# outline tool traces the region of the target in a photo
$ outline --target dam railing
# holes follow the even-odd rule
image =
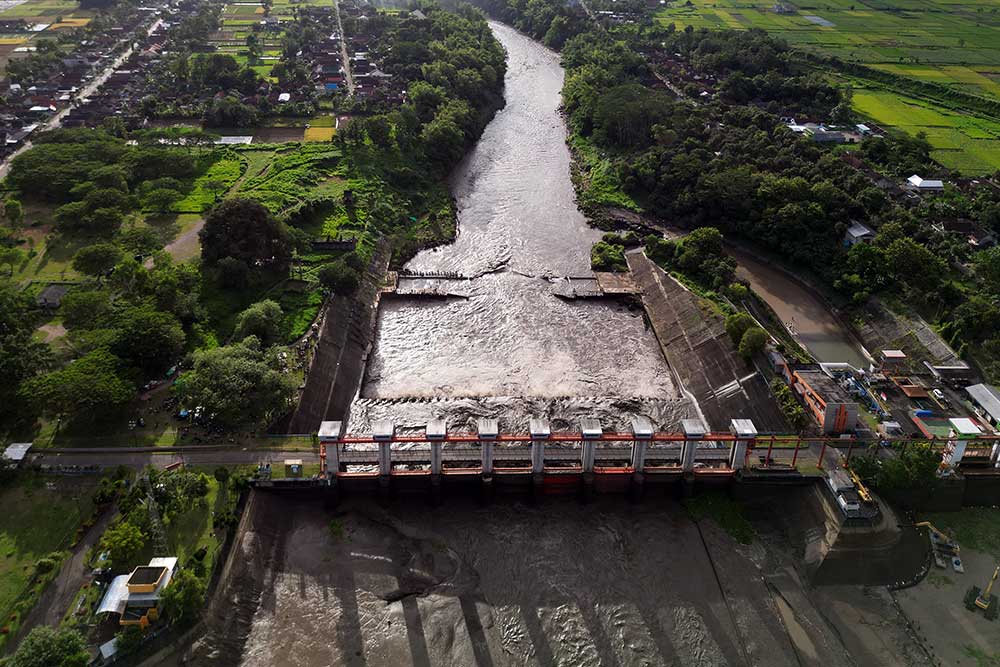
[[[342,421],[324,421],[318,434],[322,476],[355,476],[428,475],[579,474],[622,473],[727,476],[744,469],[813,473],[841,465],[851,457],[879,446],[906,447],[909,439],[890,440],[759,434],[750,419],[732,419],[729,432],[711,432],[697,419],[682,420],[681,432],[656,432],[647,418],[635,418],[628,432],[605,431],[597,419],[581,419],[579,430],[553,432],[548,421],[532,418],[528,432],[500,433],[495,419],[478,419],[475,432],[450,432],[443,420],[432,420],[422,429],[410,429],[400,432],[391,420],[375,421],[371,434],[344,433]],[[954,468],[963,463],[992,468],[1000,467],[1000,437],[985,436],[973,439],[950,439],[932,443]]]

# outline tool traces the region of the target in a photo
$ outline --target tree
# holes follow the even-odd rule
[[[85,640],[77,630],[64,628],[58,630],[48,626],[37,626],[23,640],[15,653],[9,658],[8,667],[85,667],[91,662]]]
[[[250,336],[256,336],[265,347],[278,342],[281,337],[284,314],[279,304],[272,300],[265,300],[251,305],[237,316],[234,332],[234,340],[242,340]]]
[[[755,355],[760,354],[764,350],[768,337],[765,331],[759,327],[755,326],[745,330],[740,342],[738,350],[740,355],[749,362]]]
[[[126,521],[122,521],[107,529],[101,539],[101,549],[107,552],[111,561],[118,567],[128,567],[145,545],[145,537],[140,529],[133,524]]]
[[[221,485],[225,485],[230,476],[230,469],[224,466],[219,466],[214,472],[214,477]]]
[[[133,367],[139,369],[148,374],[156,374],[168,368],[176,362],[184,348],[186,336],[179,322],[173,314],[156,310],[150,304],[127,309],[118,319],[115,327],[118,331],[112,351]]]
[[[109,324],[112,314],[112,307],[107,292],[95,290],[83,290],[75,289],[70,291],[63,297],[60,308],[60,312],[64,325],[69,329],[92,329]]]
[[[200,406],[218,422],[228,426],[269,423],[286,412],[294,395],[295,384],[281,369],[276,351],[264,351],[256,337],[251,336],[237,343],[223,347],[195,352],[193,369],[183,374],[178,382],[178,392],[187,405]]]
[[[111,412],[127,403],[134,393],[134,386],[118,374],[120,360],[107,350],[97,349],[71,362],[63,368],[30,378],[21,387],[20,395],[23,400],[29,401],[51,414],[75,417],[97,417]]]
[[[8,246],[0,246],[0,266],[6,265],[9,266],[10,274],[13,277],[15,266],[20,264],[25,260],[27,256],[25,252],[19,248]]]
[[[224,258],[231,257],[240,261],[249,267],[261,266],[282,272],[287,271],[291,257],[291,244],[289,234],[284,224],[279,221],[259,202],[243,198],[232,198],[223,201],[211,210],[199,235],[202,243],[202,259],[209,265],[214,265]]]
[[[178,202],[182,197],[181,193],[176,190],[168,188],[158,188],[150,191],[143,197],[143,206],[150,210],[159,213],[166,213],[170,211],[174,204]]]
[[[944,275],[946,267],[944,261],[924,246],[907,237],[894,240],[884,249],[887,263],[894,273],[896,279],[918,289],[930,290],[939,284]]]
[[[976,274],[994,294],[1000,294],[1000,247],[994,247],[976,254],[973,259],[973,263]]]
[[[31,315],[33,305],[29,298],[18,290],[9,282],[0,282],[0,379],[0,429],[15,422],[29,420],[37,405],[32,397],[19,394],[22,384],[48,367],[52,359],[49,346],[34,339],[36,323]]]
[[[24,214],[21,202],[13,197],[9,197],[4,203],[4,215],[11,225],[15,230],[19,229],[23,221]]]
[[[752,327],[756,326],[756,321],[748,314],[741,311],[728,316],[725,322],[725,328],[727,333],[732,340],[735,346],[739,346],[746,331]]]
[[[160,600],[159,606],[165,616],[178,626],[185,626],[196,620],[204,603],[206,590],[205,583],[190,570],[185,568],[178,571],[164,590]]]
[[[83,248],[75,254],[72,265],[75,270],[86,275],[97,276],[104,275],[114,267],[120,260],[122,256],[121,250],[114,243],[100,243]]]
[[[340,295],[350,295],[356,290],[360,283],[360,276],[358,271],[349,266],[342,259],[322,265],[318,272],[318,277],[321,283],[335,294]]]

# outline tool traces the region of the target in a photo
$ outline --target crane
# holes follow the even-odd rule
[[[995,583],[1000,575],[1000,564],[999,562],[985,589],[981,590],[976,586],[969,587],[965,597],[965,605],[967,609],[974,612],[977,608],[983,610],[985,618],[991,620],[997,618],[998,612],[998,605],[997,596],[991,593]]]

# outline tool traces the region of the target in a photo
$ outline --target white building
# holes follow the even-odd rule
[[[908,187],[918,192],[939,192],[944,190],[944,185],[943,181],[934,179],[925,179],[915,174],[907,178]]]

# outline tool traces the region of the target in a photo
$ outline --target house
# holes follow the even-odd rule
[[[157,606],[163,591],[169,584],[177,569],[178,558],[174,557],[152,558],[148,565],[136,567],[131,574],[117,576],[113,579],[104,596],[97,611],[98,615],[106,613],[119,615],[119,625],[147,625],[158,618]]]
[[[972,403],[978,412],[994,426],[1000,426],[1000,392],[995,386],[980,383],[966,387],[966,392],[969,396]]]
[[[868,243],[875,239],[875,232],[860,222],[852,222],[845,233],[844,240],[844,245],[850,247],[860,243]]]
[[[925,179],[915,174],[907,178],[908,187],[912,190],[918,192],[940,192],[944,190],[944,184],[942,180]]]
[[[834,143],[838,144],[845,143],[847,139],[846,135],[842,132],[829,130],[821,126],[815,127],[810,127],[806,126],[805,134],[811,138],[814,143]]]
[[[36,299],[36,303],[40,308],[59,309],[62,299],[69,290],[69,285],[63,284],[49,284],[39,294]]]

